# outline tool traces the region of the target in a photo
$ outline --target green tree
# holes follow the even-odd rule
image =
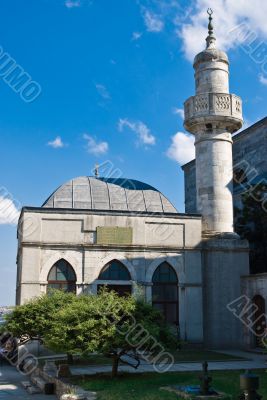
[[[93,352],[103,354],[108,357],[112,358],[112,377],[117,375],[120,361],[125,362],[125,357],[128,356],[134,357],[138,366],[140,362],[141,353],[144,352],[152,357],[163,350],[178,348],[178,341],[172,334],[169,328],[164,322],[161,314],[150,305],[138,300],[131,296],[125,297],[119,297],[117,293],[103,289],[97,296],[91,295],[84,295],[77,297],[75,301],[68,304],[57,313],[57,322],[45,336],[45,342],[47,346],[55,351],[66,352],[86,356]]]
[[[62,308],[76,299],[76,295],[55,290],[48,295],[43,295],[37,298],[35,298],[23,305],[15,307],[12,313],[7,314],[5,323],[1,329],[13,333],[11,334],[21,340],[19,341],[23,343],[29,340],[43,340],[44,336],[51,328],[56,319],[57,312]]]
[[[77,296],[59,291],[35,299],[24,305],[17,307],[7,319],[6,328],[16,336],[22,337],[26,335],[32,339],[42,340],[47,347],[57,352],[64,352],[70,355],[77,355],[86,356],[95,352],[112,358],[112,377],[117,375],[120,361],[127,362],[127,357],[134,357],[136,362],[136,368],[139,364],[141,355],[152,358],[169,349],[178,348],[178,341],[172,334],[169,328],[164,322],[161,314],[150,305],[131,296],[125,297],[119,297],[117,293],[104,289],[97,295],[85,295]]]

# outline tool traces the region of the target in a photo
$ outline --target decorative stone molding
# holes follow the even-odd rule
[[[194,111],[197,112],[202,112],[208,110],[209,106],[209,99],[208,94],[202,94],[204,95],[199,95],[195,96],[194,103]],[[190,110],[190,107],[189,108]]]
[[[230,117],[236,120],[240,120],[240,127],[242,122],[242,102],[241,98],[233,94],[221,93],[205,93],[190,97],[184,104],[185,116],[184,126],[190,131],[191,124],[195,118],[203,117],[207,118],[211,117],[214,122],[214,117],[218,116],[219,118],[224,117]]]

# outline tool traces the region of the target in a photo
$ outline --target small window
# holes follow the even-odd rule
[[[114,260],[106,265],[101,272],[98,279],[101,280],[131,280],[131,277],[128,270],[127,269],[122,263],[116,260]]]

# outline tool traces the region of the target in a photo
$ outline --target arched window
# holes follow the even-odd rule
[[[178,311],[179,313],[178,304],[178,281],[176,273],[172,267],[166,262],[161,263],[154,273],[152,280],[153,284],[152,291],[152,302],[153,306],[162,312],[166,321],[172,324],[179,325],[179,320]]]
[[[131,278],[129,272],[125,266],[122,263],[117,260],[114,260],[109,263],[105,265],[100,274],[99,277],[100,280],[131,280]]]
[[[254,315],[254,323],[253,329],[255,333],[255,345],[261,347],[263,346],[262,339],[264,335],[266,327],[266,323],[265,304],[265,299],[260,295],[255,295],[252,300],[256,308]]]
[[[131,277],[128,270],[121,262],[117,260],[113,260],[104,266],[104,267],[100,273],[98,280],[107,281],[105,283],[98,285],[98,290],[105,285],[108,289],[116,291],[119,295],[123,296],[129,294],[131,294],[132,290],[132,285],[128,283],[124,284],[120,282],[114,282],[116,281],[130,281]],[[113,282],[108,282],[110,281],[115,281]]]
[[[51,269],[48,276],[48,283],[47,288],[50,289],[60,289],[67,292],[76,292],[76,276],[74,271],[72,267],[66,260],[62,259],[61,259],[55,263]]]

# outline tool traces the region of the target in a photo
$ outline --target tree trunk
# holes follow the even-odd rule
[[[73,355],[71,354],[67,354],[67,361],[69,365],[73,365],[74,361],[73,359]]]
[[[111,373],[112,378],[116,377],[118,373],[119,361],[120,357],[116,355],[117,356],[113,356],[112,371],[112,375]]]

